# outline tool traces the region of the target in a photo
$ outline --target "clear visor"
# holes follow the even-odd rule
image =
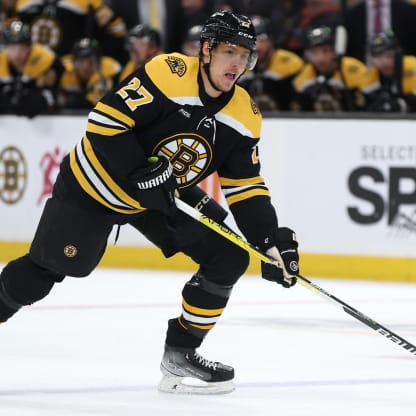
[[[221,42],[222,45],[228,46],[228,48],[222,49],[212,49],[214,54],[220,56],[224,59],[231,60],[238,63],[239,65],[244,66],[245,69],[250,70],[254,69],[257,62],[258,56],[257,51],[251,51],[244,46],[235,44],[228,42]],[[244,52],[241,52],[241,48],[244,48]],[[237,49],[240,48],[240,50]]]
[[[256,51],[252,51],[249,56],[248,59],[248,61],[246,67],[247,70],[253,70],[256,64],[258,59],[258,55]]]

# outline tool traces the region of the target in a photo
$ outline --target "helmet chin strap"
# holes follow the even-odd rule
[[[214,89],[219,92],[223,93],[223,91],[216,87],[211,77],[210,72],[210,64],[212,59],[211,50],[210,53],[210,58],[209,62],[205,63],[204,62],[202,66],[207,76],[208,80],[212,87]]]

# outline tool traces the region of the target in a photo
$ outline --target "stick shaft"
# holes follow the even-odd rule
[[[361,322],[414,355],[416,355],[416,346],[406,340],[380,324],[374,320],[323,289],[308,279],[300,275],[296,275],[299,282],[305,287],[313,291],[336,306],[343,311]],[[242,237],[231,230],[226,226],[217,223],[213,220],[198,211],[179,199],[176,199],[176,204],[179,209],[206,226],[224,237],[254,256],[263,261],[267,262],[271,260],[276,261],[248,242]],[[290,276],[284,266],[281,257],[277,259],[282,267],[284,273]]]

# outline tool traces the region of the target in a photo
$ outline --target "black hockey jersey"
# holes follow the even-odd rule
[[[121,59],[120,55],[123,51],[124,37],[127,31],[124,21],[120,17],[115,15],[113,11],[104,0],[18,0],[16,4],[17,13],[20,19],[31,25],[32,40],[45,45],[52,49],[60,56],[70,53],[75,41],[85,37],[94,37],[99,41],[105,54]]]
[[[246,71],[237,82],[248,91],[262,111],[289,111],[294,108],[295,94],[292,82],[295,76],[299,73],[303,66],[303,60],[297,55],[290,51],[283,49],[277,49],[271,56],[269,62],[265,68],[260,69],[259,64],[255,67],[253,71]]]
[[[180,188],[187,188],[195,185],[215,171],[219,174],[222,189],[240,228],[252,242],[256,242],[277,225],[276,214],[271,204],[269,192],[261,175],[257,148],[261,125],[261,114],[245,90],[238,86],[214,99],[205,94],[199,70],[199,59],[178,54],[169,54],[158,56],[132,74],[115,89],[102,98],[90,113],[84,137],[70,153],[68,169],[83,191],[102,205],[117,213],[134,214],[144,210],[136,200],[137,186],[132,178],[150,155],[164,155],[170,158]]]

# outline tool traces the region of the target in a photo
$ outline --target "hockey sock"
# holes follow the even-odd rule
[[[182,303],[182,313],[180,317],[170,320],[166,340],[166,344],[170,346],[186,348],[195,348],[199,347],[207,333],[213,328],[221,315],[226,305],[233,286],[225,286],[216,284],[205,279],[202,275],[197,273],[185,286],[182,293],[183,298]]]

